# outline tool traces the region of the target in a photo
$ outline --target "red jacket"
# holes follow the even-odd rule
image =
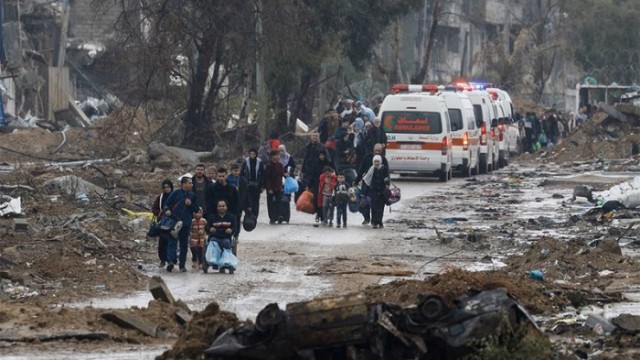
[[[317,203],[319,207],[323,207],[323,197],[322,190],[326,180],[325,172],[323,172],[320,176],[318,192],[318,199]],[[337,177],[335,173],[332,173],[330,178],[329,181],[332,191],[332,193],[335,189],[337,182]]]
[[[283,184],[283,178],[284,172],[282,164],[280,162],[272,163],[274,162],[269,162],[264,171],[264,186],[267,191],[271,191],[275,193],[282,192]]]

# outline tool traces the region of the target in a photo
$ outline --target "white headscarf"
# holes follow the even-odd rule
[[[281,160],[279,160],[283,167],[284,169],[287,166],[290,158],[290,154],[286,151],[286,146],[281,144],[279,147],[279,150],[284,150],[284,153],[280,153],[279,158]]]
[[[376,169],[374,164],[373,166],[373,164],[376,160],[380,161],[380,165],[378,169],[382,167],[382,157],[379,155],[375,155],[372,159],[372,164],[365,175],[363,177],[363,181],[364,181],[366,185],[370,186],[373,176],[374,170]]]

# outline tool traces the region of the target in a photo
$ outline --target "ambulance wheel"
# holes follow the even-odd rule
[[[487,158],[485,154],[484,156],[480,155],[482,156],[479,159],[479,171],[481,174],[485,174],[489,172],[489,166],[487,162]]]
[[[472,169],[470,165],[464,169],[463,172],[463,176],[466,177],[470,177],[472,174]]]
[[[476,164],[474,168],[472,169],[471,170],[471,175],[478,175],[480,171],[480,166],[479,155],[476,160]]]
[[[442,172],[444,173],[440,173],[439,177],[439,181],[442,182],[447,182],[447,181],[449,178],[449,172]]]

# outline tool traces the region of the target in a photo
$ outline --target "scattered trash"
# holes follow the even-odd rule
[[[531,279],[540,281],[544,281],[544,275],[542,271],[538,270],[533,270],[529,272],[528,277]]]
[[[613,324],[603,317],[598,315],[589,315],[585,323],[585,327],[586,326],[592,329],[596,334],[601,335],[609,334],[617,328]]]
[[[0,216],[13,215],[18,215],[22,213],[21,202],[21,198],[19,197],[17,198],[5,197],[11,200],[8,200],[10,201],[0,204]]]

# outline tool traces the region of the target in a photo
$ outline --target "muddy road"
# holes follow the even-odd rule
[[[149,276],[159,275],[163,278],[176,299],[181,299],[193,310],[201,310],[214,300],[224,310],[235,313],[240,320],[253,319],[265,305],[276,302],[283,308],[288,303],[306,300],[319,296],[341,295],[362,290],[373,284],[386,284],[398,279],[421,280],[454,268],[474,271],[502,269],[510,262],[512,280],[528,282],[527,272],[541,265],[527,259],[515,264],[509,259],[522,254],[541,238],[545,237],[562,241],[599,232],[606,233],[608,229],[588,227],[571,219],[586,213],[594,205],[581,201],[572,201],[574,185],[593,179],[602,188],[627,180],[635,174],[582,173],[579,177],[563,168],[536,168],[515,164],[495,173],[466,179],[457,178],[446,184],[428,179],[394,179],[394,183],[402,189],[402,201],[385,210],[385,229],[376,229],[361,224],[362,218],[358,213],[348,213],[348,228],[314,227],[314,217],[293,210],[290,224],[269,225],[263,202],[257,230],[241,233],[238,250],[239,265],[235,275],[212,273],[206,274],[187,265],[188,273],[168,273],[154,262],[130,265],[140,268],[140,272]],[[151,359],[160,354],[174,343],[176,338],[171,336],[163,340],[159,339],[152,344],[109,346],[77,346],[71,351],[63,346],[36,345],[27,349],[0,348],[1,357],[11,359],[54,358],[79,359],[107,357],[117,359]],[[76,308],[145,308],[152,298],[148,291],[140,291],[124,296],[107,296],[64,304]],[[582,273],[566,274],[566,269],[547,266],[545,270],[551,284],[569,283],[583,277]],[[624,264],[605,273],[602,283],[638,270],[636,264]],[[546,304],[531,302],[548,316],[539,321],[556,321],[547,315],[554,310]],[[603,269],[608,263],[599,264],[585,257],[585,269]],[[629,298],[638,293],[638,285],[626,284]],[[636,257],[632,248],[623,248],[623,253]],[[577,260],[575,269],[581,269]]]

